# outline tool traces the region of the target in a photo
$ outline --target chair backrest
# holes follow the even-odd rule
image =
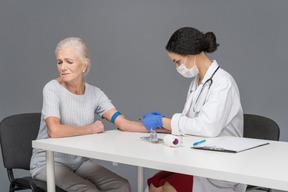
[[[32,140],[36,139],[38,134],[40,123],[41,113],[28,113],[24,114],[20,114],[7,117],[1,121],[0,126],[0,137],[2,154],[4,166],[8,169],[12,169],[16,168],[28,170],[30,169],[30,161],[32,153]]]
[[[271,119],[262,116],[249,114],[244,114],[244,137],[251,138],[262,139],[279,141],[280,131],[279,127],[276,122]]]

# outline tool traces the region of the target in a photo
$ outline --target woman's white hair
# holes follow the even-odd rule
[[[81,61],[85,64],[87,64],[87,68],[85,72],[84,71],[84,76],[87,75],[90,69],[91,64],[90,63],[88,48],[82,39],[77,37],[70,37],[62,40],[58,43],[56,47],[55,52],[56,57],[57,57],[58,51],[65,48],[73,46],[75,49]]]

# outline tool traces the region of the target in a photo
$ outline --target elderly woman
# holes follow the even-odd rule
[[[142,123],[130,121],[124,118],[115,108],[103,91],[96,87],[85,82],[83,78],[88,72],[90,68],[90,63],[87,46],[81,39],[72,37],[63,40],[58,43],[55,52],[57,59],[57,67],[60,77],[52,80],[46,84],[43,90],[43,104],[40,128],[37,139],[66,137],[90,134],[102,133],[104,130],[104,126],[100,120],[95,122],[94,117],[95,113],[107,120],[112,122],[119,128],[124,131],[147,132],[147,130]],[[71,155],[59,153],[54,153],[55,165],[55,175],[56,185],[66,191],[86,191],[93,192],[103,191],[116,192],[130,192],[130,186],[127,180],[99,165],[87,158]],[[31,163],[31,174],[33,178],[46,181],[46,172],[45,151],[34,148]]]

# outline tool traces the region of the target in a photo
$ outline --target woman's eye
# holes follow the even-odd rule
[[[67,61],[67,63],[72,64],[74,63],[71,61]]]
[[[62,64],[62,61],[58,61],[57,63],[58,65]]]

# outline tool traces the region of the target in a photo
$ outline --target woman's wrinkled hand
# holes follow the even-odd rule
[[[99,133],[103,133],[104,131],[104,123],[103,125],[102,121],[97,120],[96,122],[91,125],[90,124],[92,134]]]

